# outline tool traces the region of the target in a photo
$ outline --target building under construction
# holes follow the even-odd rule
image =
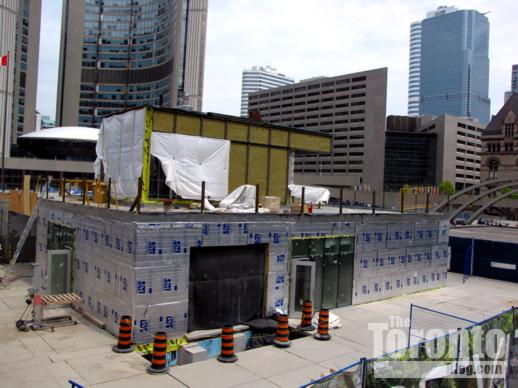
[[[112,181],[117,199],[137,199],[142,205],[142,213],[91,206],[82,205],[66,201],[63,187],[63,201],[40,200],[38,207],[36,252],[37,264],[35,276],[46,294],[76,293],[81,299],[81,308],[116,334],[121,315],[130,315],[136,326],[134,341],[138,343],[150,342],[150,332],[165,331],[170,338],[179,338],[192,331],[219,328],[226,324],[244,323],[279,312],[300,317],[302,301],[312,299],[315,309],[332,308],[373,301],[444,285],[447,277],[448,245],[448,223],[438,215],[418,214],[307,214],[301,205],[296,215],[282,207],[261,215],[255,209],[215,209],[211,212],[188,209],[158,211],[158,201],[210,199],[213,205],[227,198],[229,192],[245,184],[259,185],[259,192],[253,192],[253,203],[275,197],[281,203],[288,199],[288,185],[292,183],[293,152],[327,153],[331,148],[331,139],[328,135],[268,124],[235,117],[167,109],[143,108],[108,117],[103,122],[97,144],[97,173]]]

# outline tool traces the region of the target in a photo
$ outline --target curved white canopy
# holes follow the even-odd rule
[[[95,128],[83,127],[60,127],[45,129],[25,134],[19,137],[25,139],[45,139],[68,140],[73,140],[89,142],[97,142],[99,133],[99,129]]]

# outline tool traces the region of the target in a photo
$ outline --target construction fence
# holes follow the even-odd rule
[[[359,388],[412,387],[463,387],[467,386],[492,387],[518,387],[518,308],[514,307],[499,314],[479,322],[453,330],[442,336],[424,340],[392,353],[369,359],[363,358],[359,361],[301,387],[324,387],[328,388],[341,387]],[[467,322],[461,318],[450,316],[449,324]]]

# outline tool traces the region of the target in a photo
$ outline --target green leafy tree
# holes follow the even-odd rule
[[[450,181],[442,181],[439,186],[439,190],[440,194],[452,195],[453,194],[456,192],[454,184]]]

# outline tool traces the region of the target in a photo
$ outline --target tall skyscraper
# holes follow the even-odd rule
[[[511,85],[511,89],[512,90],[505,92],[504,98],[504,102],[506,102],[510,98],[513,93],[518,93],[518,64],[514,64],[512,67]]]
[[[294,78],[285,75],[279,72],[275,69],[269,66],[264,67],[260,66],[253,66],[252,68],[243,70],[242,77],[241,113],[241,117],[248,117],[248,97],[249,93],[281,86],[293,84],[295,82]]]
[[[419,50],[419,59],[411,58],[411,68],[416,66],[418,61],[420,70],[418,76],[419,90],[419,114],[429,114],[438,116],[446,113],[458,116],[474,117],[485,123],[489,122],[490,102],[488,97],[489,67],[488,49],[489,41],[489,23],[487,18],[476,10],[458,10],[453,7],[440,7],[435,11],[428,13],[426,18],[420,22],[421,28],[420,50],[416,39],[411,42],[411,52]],[[415,92],[417,88],[417,82],[410,82],[416,80],[414,71],[409,76],[409,114],[416,114],[415,103]]]
[[[408,92],[408,116],[417,116],[419,113],[419,103],[420,81],[420,70],[421,48],[421,22],[415,22],[411,24],[410,31],[409,71]]]
[[[36,95],[38,68],[41,13],[41,0],[0,0],[0,45],[1,55],[9,54],[7,66],[0,67],[0,144],[3,144],[3,135],[6,135],[5,149],[6,157],[10,155],[11,144],[17,142],[17,137],[24,133],[34,131],[36,124]],[[7,118],[4,129],[4,117],[5,107],[7,107]],[[0,154],[4,151],[0,148]]]
[[[409,73],[408,96],[408,112],[409,116],[415,116],[419,115],[420,89],[421,57],[422,31],[422,21],[416,21],[411,24],[410,29],[410,39],[409,62]],[[427,13],[427,18],[433,17],[448,13],[457,11],[457,8],[452,6],[440,6],[438,9]]]
[[[195,110],[202,110],[202,104],[206,25],[208,0],[148,0],[144,1],[124,0],[64,0],[63,4],[60,59],[56,119],[56,125],[99,126],[103,116],[125,109],[149,104],[168,107],[180,105],[189,105]]]

